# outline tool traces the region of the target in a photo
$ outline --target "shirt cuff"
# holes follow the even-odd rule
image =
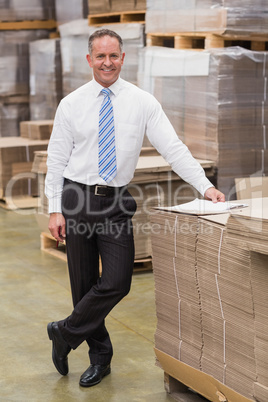
[[[49,199],[49,213],[62,213],[61,200],[61,198],[53,198]]]

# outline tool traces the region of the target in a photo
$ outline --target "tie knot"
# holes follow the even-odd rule
[[[110,96],[111,91],[110,90],[109,88],[103,88],[101,91],[102,94],[106,97],[106,96]]]

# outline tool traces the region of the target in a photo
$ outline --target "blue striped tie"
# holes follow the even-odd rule
[[[113,108],[110,97],[110,92],[111,92],[108,88],[104,88],[100,91],[104,96],[104,97],[99,114],[99,175],[108,183],[115,177],[117,172],[116,161],[115,136],[114,133],[114,121]]]

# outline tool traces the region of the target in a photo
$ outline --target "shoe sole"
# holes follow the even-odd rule
[[[111,368],[109,367],[99,380],[94,382],[94,383],[87,384],[79,382],[79,385],[83,387],[89,387],[99,384],[105,376],[109,375],[111,372]]]
[[[49,339],[52,341],[52,360],[57,370],[60,374],[64,376],[68,374],[68,370],[67,372],[62,372],[59,367],[56,360],[55,355],[53,344],[53,332],[52,325],[50,322],[47,326],[47,330]]]

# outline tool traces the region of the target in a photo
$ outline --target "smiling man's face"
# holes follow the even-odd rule
[[[98,83],[104,87],[109,87],[118,79],[121,69],[124,60],[125,54],[120,52],[120,47],[117,38],[106,35],[102,37],[95,39],[92,44],[92,53],[87,55],[87,60],[90,66],[93,70],[93,74],[95,79]]]

